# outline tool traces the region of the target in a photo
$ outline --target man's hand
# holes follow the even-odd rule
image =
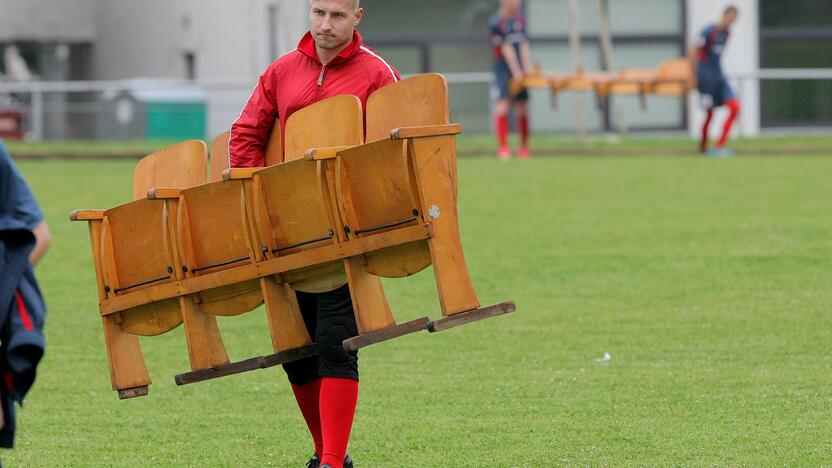
[[[36,244],[29,257],[30,262],[34,267],[43,258],[50,246],[52,241],[51,233],[45,221],[41,221],[32,232],[35,236],[36,240]]]

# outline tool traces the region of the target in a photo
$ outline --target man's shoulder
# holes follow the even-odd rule
[[[296,48],[279,57],[271,64],[269,68],[278,68],[296,64],[300,60],[306,56]]]
[[[356,55],[363,63],[370,67],[383,69],[386,70],[391,67],[387,61],[380,54],[370,47],[365,44],[361,44]]]

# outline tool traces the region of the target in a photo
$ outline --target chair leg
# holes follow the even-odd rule
[[[117,391],[121,399],[147,395],[148,391],[148,386],[152,383],[145,364],[137,336],[123,332],[118,324],[116,315],[102,317],[105,341],[109,363],[112,386],[113,390]]]
[[[433,226],[434,234],[429,240],[429,244],[439,297],[443,315],[447,316],[478,308],[479,302],[465,262],[460,235],[458,215],[452,176],[454,172],[452,154],[453,146],[449,137],[438,137],[411,140],[410,152],[418,183],[423,213],[429,217]]]
[[[352,257],[344,260],[344,264],[359,332],[362,334],[397,325],[390,308],[379,277],[367,273],[361,259]]]
[[[274,351],[279,352],[308,346],[312,343],[301,313],[294,290],[287,284],[277,284],[272,276],[260,280],[261,288],[265,302],[267,317]]]
[[[229,363],[229,359],[217,324],[216,317],[202,313],[199,308],[190,297],[179,297],[191,367],[193,370],[210,368]]]

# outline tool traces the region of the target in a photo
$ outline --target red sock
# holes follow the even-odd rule
[[[507,114],[502,116],[497,116],[495,119],[495,125],[497,134],[498,142],[500,148],[506,147],[508,144],[508,135],[509,129],[508,122],[508,118]]]
[[[343,462],[346,454],[355,413],[358,397],[359,382],[351,379],[323,377],[321,387],[320,410],[324,444],[324,448],[321,457],[321,465],[328,464],[335,468],[343,468]]]
[[[521,115],[518,120],[519,120],[519,129],[521,137],[521,147],[528,147],[528,144],[530,128],[528,115]]]
[[[319,405],[322,379],[318,379],[310,383],[300,386],[296,385],[292,385],[292,389],[299,407],[306,422],[313,439],[316,454],[320,455],[323,450],[323,441],[321,425],[321,418],[319,409]]]
[[[700,146],[700,152],[704,153],[707,149],[709,137],[709,127],[713,117],[713,110],[709,110],[706,115],[705,120],[703,124],[702,131]]]
[[[738,99],[731,99],[725,103],[728,108],[730,113],[724,125],[722,135],[716,147],[723,148],[730,135],[731,129],[739,113],[740,109],[740,105]]]

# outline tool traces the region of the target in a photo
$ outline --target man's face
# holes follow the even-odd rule
[[[518,15],[521,9],[522,4],[522,0],[502,0],[502,7],[505,12],[509,17],[513,17]]]
[[[727,12],[726,12],[723,19],[723,22],[726,27],[730,27],[731,26],[736,22],[738,14],[735,11],[731,10]]]
[[[310,30],[319,48],[324,49],[337,49],[352,40],[353,32],[363,16],[363,8],[355,8],[355,0],[310,0]]]

